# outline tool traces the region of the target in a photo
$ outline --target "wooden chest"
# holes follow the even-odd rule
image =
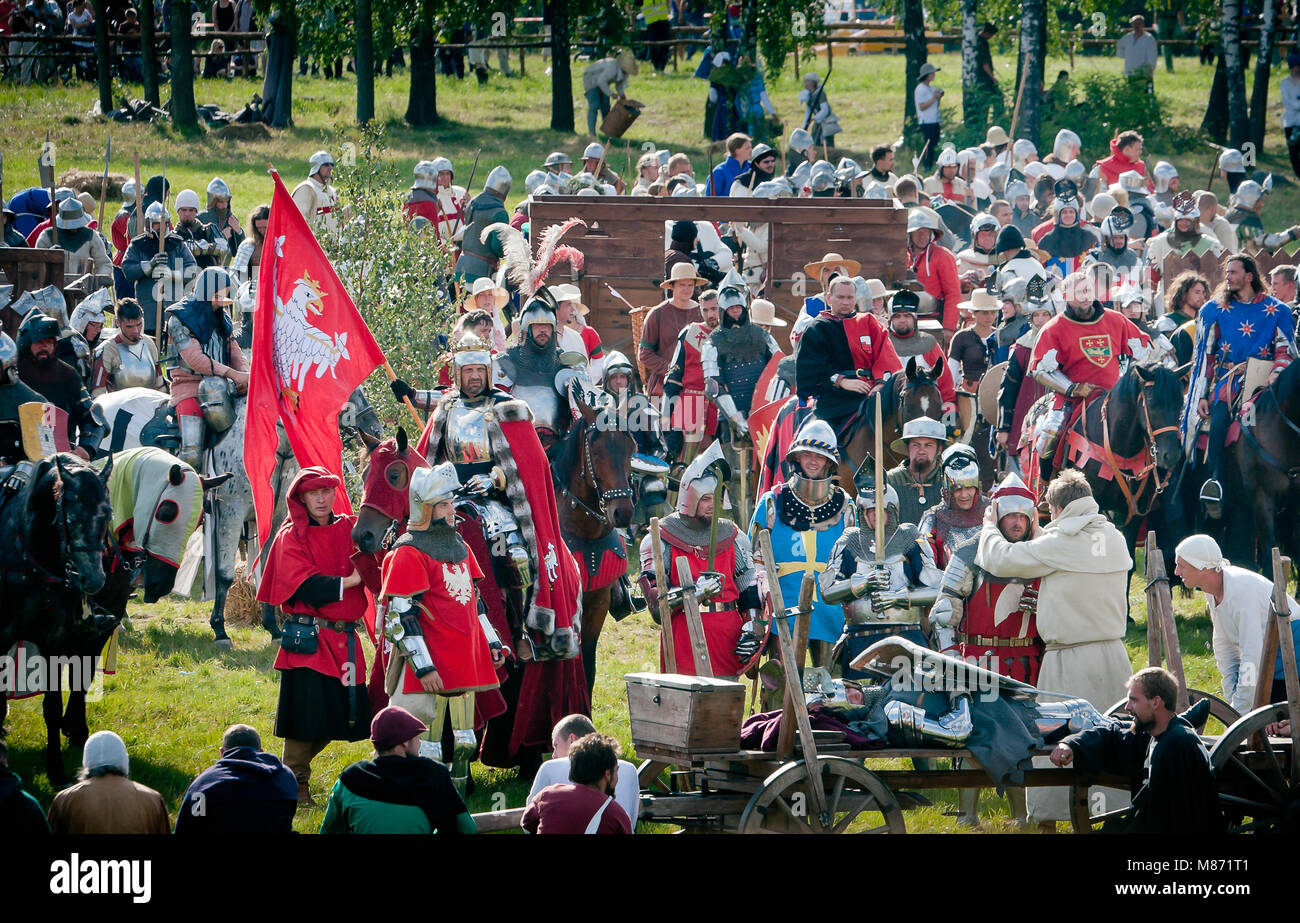
[[[687,753],[740,750],[740,727],[743,719],[745,686],[736,682],[700,676],[660,673],[632,673],[626,675],[632,743],[638,749]]]

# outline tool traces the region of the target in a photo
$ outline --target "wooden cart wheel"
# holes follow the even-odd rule
[[[1291,753],[1289,741],[1273,740],[1270,745],[1264,746],[1263,730],[1267,725],[1288,718],[1287,703],[1277,703],[1250,712],[1228,728],[1211,751],[1210,758],[1216,775],[1220,801],[1231,832],[1296,832],[1300,825],[1300,792],[1290,781],[1290,767],[1295,755]]]
[[[874,774],[859,764],[843,757],[823,756],[818,760],[829,816],[829,823],[814,815],[813,800],[808,791],[809,776],[807,766],[802,760],[788,763],[768,776],[761,787],[750,800],[740,818],[738,833],[906,833],[905,824],[901,808],[890,789]]]
[[[1237,721],[1242,716],[1231,705],[1214,694],[1193,688],[1188,690],[1189,704],[1194,705],[1203,700],[1210,700],[1210,717],[1219,721],[1225,730]],[[1125,706],[1128,699],[1122,699],[1113,705],[1106,712],[1107,717],[1126,717]],[[1206,734],[1213,733],[1207,724]]]

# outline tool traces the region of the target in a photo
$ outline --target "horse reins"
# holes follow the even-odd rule
[[[583,483],[588,484],[597,496],[598,508],[594,509],[574,494],[567,484],[562,484],[552,466],[552,475],[554,484],[567,499],[571,509],[579,510],[603,526],[607,535],[612,528],[608,520],[607,501],[624,498],[630,498],[634,495],[631,487],[611,489],[602,491],[592,458],[592,428],[583,420],[582,447],[581,455]]]
[[[1167,432],[1177,432],[1178,427],[1174,425],[1153,429],[1150,419],[1147,397],[1148,390],[1154,386],[1154,381],[1143,381],[1137,400],[1142,411],[1148,462],[1133,475],[1129,475],[1114,456],[1111,446],[1108,419],[1108,406],[1112,392],[1108,392],[1102,403],[1100,414],[1102,425],[1104,456],[1127,503],[1128,515],[1123,525],[1127,526],[1135,516],[1146,516],[1168,483],[1169,474],[1162,479],[1157,468],[1155,438]],[[1155,490],[1145,510],[1139,510],[1136,497],[1144,492],[1148,482],[1153,479],[1155,483]]]

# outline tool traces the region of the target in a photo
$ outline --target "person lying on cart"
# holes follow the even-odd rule
[[[829,562],[818,578],[823,601],[844,606],[846,625],[832,658],[841,663],[845,679],[864,677],[847,665],[873,642],[895,634],[927,648],[932,646],[923,628],[923,610],[935,602],[943,573],[935,567],[932,552],[914,524],[898,522],[898,495],[892,485],[885,485],[885,540],[882,554],[877,554],[875,543],[877,507],[877,490],[860,480],[856,499],[862,525],[846,528],[830,552]]]

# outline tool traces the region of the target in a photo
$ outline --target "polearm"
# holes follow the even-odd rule
[[[3,153],[0,151],[0,246],[5,246],[4,241],[6,223],[6,219],[3,212],[3,206],[5,202],[3,190]]]
[[[166,178],[166,154],[164,153],[162,161],[162,183],[163,197],[162,201],[163,217],[158,235],[158,255],[165,255],[165,239],[167,235],[168,216],[165,196],[168,188]],[[158,347],[161,356],[162,319],[163,313],[161,292],[158,285],[155,285],[156,337]],[[143,215],[140,216],[147,233],[148,225]],[[137,177],[137,196],[140,195]]]
[[[458,210],[456,221],[449,234],[448,242],[454,244],[455,235],[459,229],[463,219],[464,209],[467,204],[472,192],[473,183],[476,172],[477,165],[481,154],[481,147],[476,152],[466,189],[465,201]]]
[[[600,158],[593,172],[593,177],[598,185],[600,181],[599,178],[604,167],[609,149],[613,139],[608,139],[605,144]]]
[[[58,240],[57,211],[55,172],[56,155],[47,130],[38,161],[38,172],[43,186],[49,189],[50,211],[50,224],[53,246],[57,248]]]
[[[99,205],[97,227],[99,232],[103,237],[104,231],[105,207],[106,203],[111,154],[111,131],[106,138],[106,147],[104,171],[101,182],[101,193]],[[115,309],[117,305],[116,288],[115,284],[110,282],[109,288],[112,301]],[[92,274],[95,274],[98,268],[94,264],[93,256],[91,260]],[[112,276],[110,259],[109,275]]]

